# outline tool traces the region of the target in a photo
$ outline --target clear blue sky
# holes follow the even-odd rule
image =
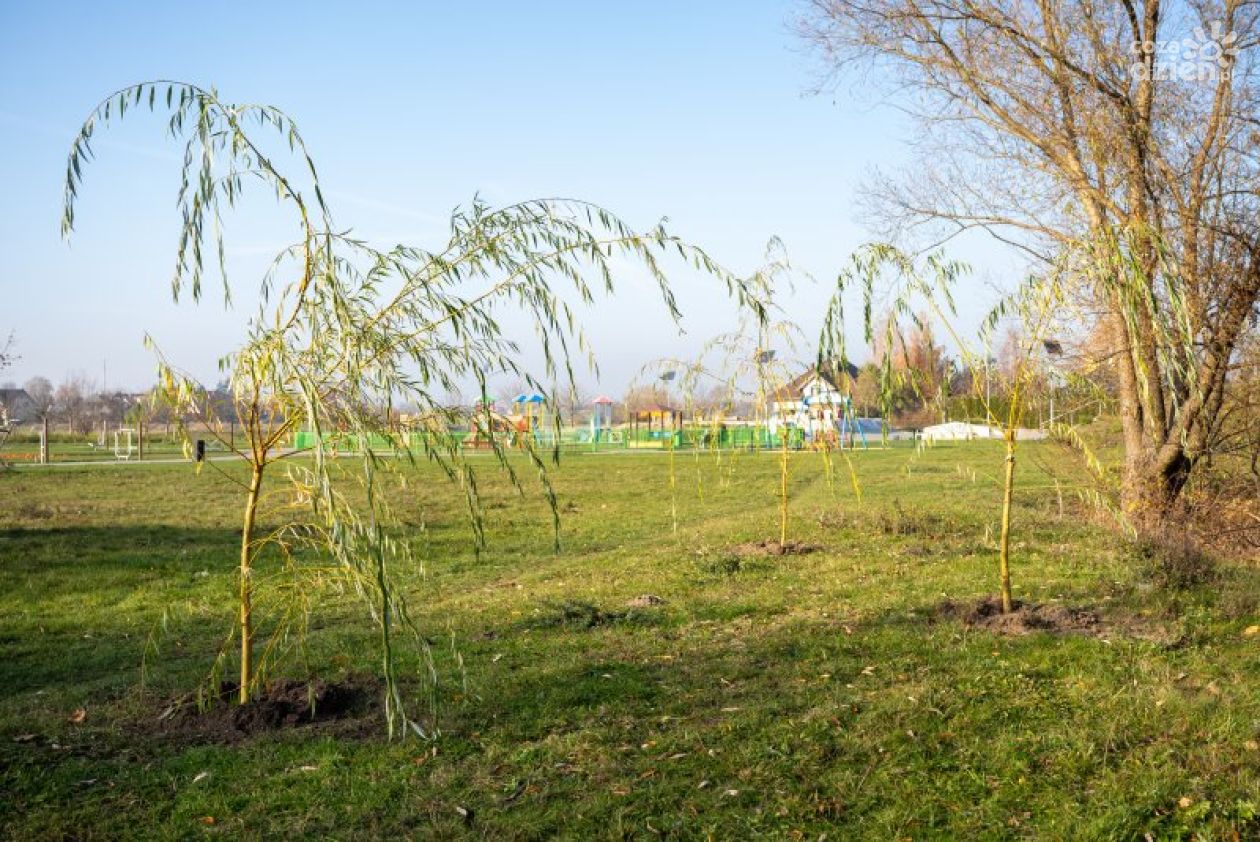
[[[131,82],[167,77],[216,86],[226,100],[274,103],[298,120],[319,164],[338,220],[369,239],[437,245],[449,210],[479,192],[494,204],[555,194],[602,203],[641,228],[667,215],[674,230],[741,272],[757,267],[769,236],[781,236],[796,264],[820,278],[785,300],[790,316],[814,336],[830,279],[851,250],[874,235],[857,216],[855,189],[872,167],[895,168],[906,158],[907,127],[895,110],[848,93],[809,96],[819,68],[790,31],[794,2],[484,3],[31,3],[0,0],[0,331],[16,330],[22,359],[1,381],[41,374],[56,382],[75,370],[99,381],[106,360],[110,387],[141,388],[152,382],[154,365],[141,337],[150,332],[173,360],[213,382],[217,356],[230,349],[248,312],[248,295],[229,313],[214,294],[197,304],[171,304],[167,290],[174,253],[177,158],[158,118],[143,118],[99,137],[71,246],[59,238],[59,207],[67,147],[82,120],[102,96]],[[708,336],[730,327],[731,312],[709,284],[679,278],[687,335],[681,336],[633,284],[588,317],[607,391],[617,391],[652,357],[687,354]],[[282,242],[266,221],[247,215],[228,230],[236,281],[244,292],[265,252]],[[973,245],[964,254],[984,275],[1009,270],[1010,260],[999,249]]]

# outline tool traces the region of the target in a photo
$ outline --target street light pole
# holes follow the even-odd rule
[[[1049,368],[1050,376],[1049,417],[1049,427],[1053,427],[1055,416],[1055,409],[1054,402],[1059,372],[1052,362]],[[1063,347],[1061,341],[1054,339],[1044,339],[1043,344],[1047,357],[1056,360],[1061,359],[1063,355]]]

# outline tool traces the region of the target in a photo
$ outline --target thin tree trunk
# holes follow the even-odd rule
[[[253,643],[251,570],[253,557],[252,539],[263,472],[262,466],[255,464],[252,471],[244,515],[240,556],[240,570],[239,597],[241,645],[239,703],[244,704],[249,703],[253,678]]]
[[[1013,495],[1015,460],[1015,431],[1009,428],[1005,431],[1006,447],[1004,496],[1001,525],[999,570],[1000,574],[1000,590],[1003,613],[1009,613],[1013,610],[1011,591],[1009,553],[1012,500]]]
[[[676,481],[674,443],[673,433],[671,432],[668,442],[669,454],[669,482],[671,498],[671,511],[672,531],[676,536],[678,529],[678,519],[677,502]]]
[[[781,547],[786,545],[787,535],[788,493],[788,456],[787,433],[788,429],[785,425],[781,430],[782,442],[780,496],[780,543]]]

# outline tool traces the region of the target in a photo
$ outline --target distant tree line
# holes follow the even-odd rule
[[[47,377],[33,376],[20,385],[14,381],[0,382],[0,396],[11,425],[16,427],[41,425],[46,419],[52,432],[72,436],[88,435],[103,428],[108,430],[143,422],[152,431],[170,434],[179,419],[164,402],[155,399],[156,389],[133,392],[117,389],[101,389],[98,383],[81,373],[68,375],[55,386]],[[232,422],[231,402],[228,398],[226,383],[221,383],[206,395],[210,402],[222,408],[217,416],[227,422]]]

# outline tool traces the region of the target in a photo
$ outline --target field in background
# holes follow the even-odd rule
[[[116,453],[111,438],[103,447],[95,440],[90,440],[86,437],[80,437],[70,440],[53,441],[50,462],[80,462],[87,461],[107,463],[136,460],[137,455],[133,452],[129,460],[122,460]],[[34,465],[39,459],[39,446],[37,441],[11,440],[0,447],[0,462],[7,462],[16,465]],[[170,460],[184,457],[181,443],[164,439],[145,442],[145,460]],[[125,448],[120,448],[121,452],[126,453]]]
[[[250,735],[228,744],[165,733],[155,724],[168,699],[201,681],[231,622],[238,515],[234,486],[212,468],[196,476],[187,465],[20,469],[0,476],[0,642],[0,827],[12,837],[270,835],[542,837],[829,835],[831,839],[951,836],[1117,837],[1260,833],[1260,700],[1256,570],[1234,565],[1169,586],[1051,476],[1069,458],[1051,445],[1025,445],[1015,515],[1015,589],[1021,600],[1090,608],[1103,619],[1098,633],[1006,636],[966,625],[946,603],[967,604],[995,590],[1000,453],[989,443],[855,453],[863,500],[858,503],[842,459],[829,483],[819,454],[792,454],[790,537],[820,548],[806,555],[762,556],[742,545],[777,536],[777,454],[677,455],[678,533],[672,532],[667,455],[573,455],[554,474],[563,519],[561,551],[553,551],[549,513],[535,488],[518,498],[502,481],[485,481],[489,550],[474,554],[457,492],[426,467],[394,496],[397,513],[426,571],[401,571],[416,620],[433,647],[439,678],[439,740],[385,743],[382,726],[349,733],[314,726]],[[333,677],[373,673],[374,634],[348,598],[314,621],[308,656],[312,670]],[[149,675],[139,685],[147,644]]]

